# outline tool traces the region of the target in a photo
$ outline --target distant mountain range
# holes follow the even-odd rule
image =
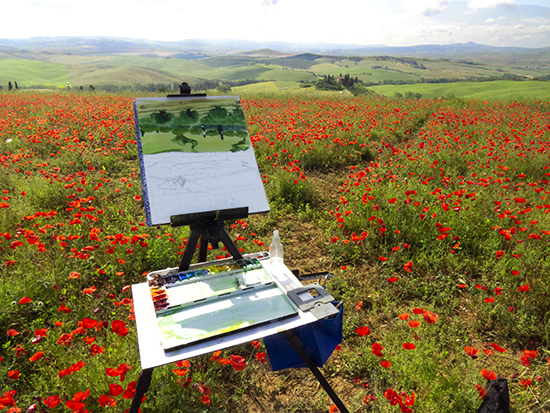
[[[36,37],[27,39],[0,39],[0,53],[22,56],[26,54],[47,53],[79,54],[83,55],[106,54],[166,54],[171,55],[175,53],[182,55],[188,54],[190,58],[199,58],[217,54],[238,54],[267,49],[288,54],[306,53],[306,52],[326,55],[349,56],[382,56],[386,55],[431,58],[462,58],[477,61],[488,59],[498,61],[522,60],[547,61],[550,55],[550,47],[541,48],[497,47],[479,44],[473,42],[443,45],[423,45],[398,47],[382,45],[363,46],[352,44],[336,44],[320,43],[310,44],[275,42],[258,42],[245,40],[227,39],[219,40],[191,39],[180,41],[155,41],[143,39],[136,39],[101,37]]]

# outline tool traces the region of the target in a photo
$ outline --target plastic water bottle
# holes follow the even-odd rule
[[[283,246],[281,242],[278,230],[274,230],[273,235],[272,242],[270,246],[270,264],[272,265],[283,264]]]

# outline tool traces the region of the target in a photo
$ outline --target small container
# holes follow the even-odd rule
[[[272,242],[270,246],[270,264],[273,265],[283,264],[283,246],[280,239],[279,230],[274,230],[273,235]]]

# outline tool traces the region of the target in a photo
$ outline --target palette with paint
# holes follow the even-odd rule
[[[160,340],[165,351],[169,351],[216,336],[246,328],[297,315],[299,310],[279,286],[257,258],[206,263],[202,266],[195,266],[189,271],[179,272],[175,269],[148,274],[148,281],[157,321]]]

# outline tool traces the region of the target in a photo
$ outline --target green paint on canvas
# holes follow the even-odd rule
[[[247,150],[251,145],[245,117],[238,98],[202,99],[198,98],[189,100],[138,100],[136,106],[143,154],[155,154],[169,152],[233,152]]]

